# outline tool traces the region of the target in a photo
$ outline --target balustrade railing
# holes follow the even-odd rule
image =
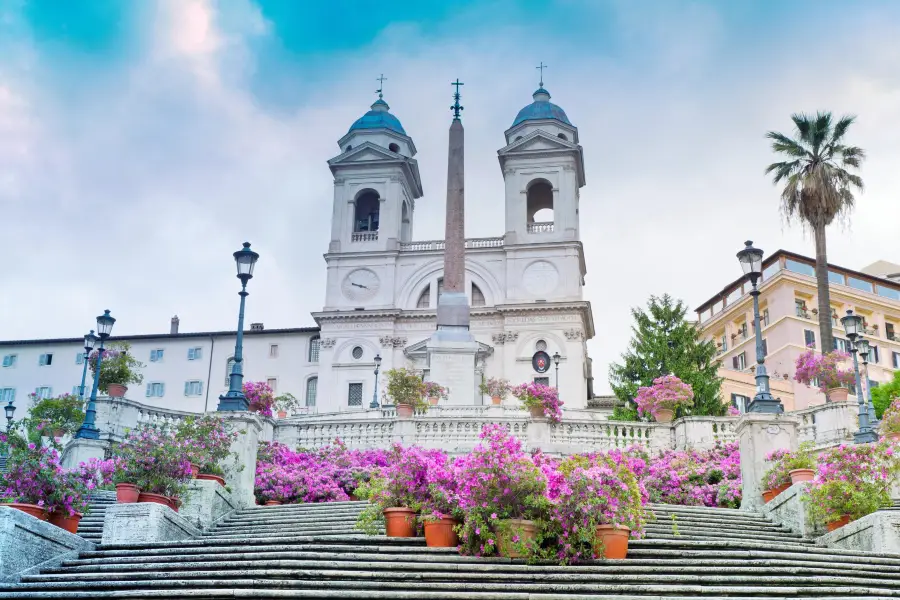
[[[535,222],[527,224],[527,233],[548,233],[554,231],[554,222]]]
[[[351,242],[363,242],[378,241],[378,231],[373,231],[371,232],[353,232],[351,238]]]
[[[432,240],[430,241],[423,241],[405,242],[400,244],[400,251],[422,251],[445,250],[445,240]],[[504,241],[504,237],[491,237],[487,238],[474,238],[465,240],[465,249],[482,248],[498,248],[503,246]]]

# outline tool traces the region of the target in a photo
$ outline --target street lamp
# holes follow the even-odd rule
[[[556,378],[555,386],[558,392],[559,389],[559,365],[561,357],[557,350],[552,357],[555,367],[555,380]]]
[[[370,409],[379,409],[378,396],[378,377],[382,360],[381,354],[377,354],[374,358],[375,366],[374,372],[375,378],[375,382],[372,401],[370,404]]]
[[[872,399],[870,379],[868,373],[868,356],[872,353],[869,341],[867,339],[860,337],[856,344],[859,355],[863,363],[863,377],[865,381],[866,395],[868,406],[870,425],[875,430],[878,423]]]
[[[16,409],[12,397],[4,408],[7,421],[7,426],[6,430],[7,436],[10,434],[13,421],[14,415]]]
[[[783,413],[784,409],[779,399],[774,398],[770,391],[769,380],[764,363],[764,355],[762,342],[759,303],[759,292],[757,283],[762,273],[763,250],[752,247],[752,241],[747,241],[744,248],[736,254],[742,267],[744,274],[749,276],[752,287],[750,294],[753,298],[755,339],[757,368],[755,372],[756,386],[756,393],[747,410],[749,412],[777,414]]]
[[[89,334],[84,336],[84,350],[85,348],[83,371],[81,383],[79,390],[79,396],[82,401],[84,400],[85,392],[86,376],[90,355],[95,345],[99,338],[94,334],[94,330],[90,330]]]
[[[105,340],[109,338],[116,319],[110,316],[110,312],[107,308],[104,313],[96,318],[98,338],[100,343],[94,374],[93,383],[91,394],[85,414],[84,422],[76,433],[74,438],[91,439],[99,439],[99,429],[95,426],[96,406],[96,401],[101,371],[102,354],[103,354]],[[88,336],[85,336],[85,347],[88,343]]]
[[[863,397],[857,353],[858,349],[857,344],[861,337],[862,323],[862,316],[854,315],[852,310],[847,310],[846,316],[842,317],[841,322],[850,341],[850,350],[853,356],[854,369],[856,385],[856,391],[859,409],[859,429],[854,436],[855,443],[867,443],[877,441],[877,435],[870,426],[869,413],[867,405]]]
[[[250,242],[244,242],[242,249],[233,253],[237,269],[237,276],[241,281],[243,289],[239,292],[240,304],[233,368],[229,376],[229,389],[227,393],[219,397],[218,411],[246,411],[249,407],[249,403],[242,390],[243,373],[242,368],[242,358],[243,326],[247,282],[253,277],[253,269],[260,255],[250,249]]]

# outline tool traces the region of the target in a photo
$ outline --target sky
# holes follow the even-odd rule
[[[735,255],[748,238],[769,253],[781,248],[813,256],[812,237],[779,215],[779,191],[763,173],[773,158],[764,135],[769,129],[791,133],[791,113],[824,110],[859,116],[847,139],[869,152],[861,173],[867,185],[849,222],[829,227],[829,262],[857,270],[879,259],[900,262],[900,126],[900,3],[874,0],[717,1],[629,0],[298,2],[294,0],[0,0],[0,223],[5,250],[0,273],[0,339],[81,336],[107,307],[117,319],[115,334],[167,332],[171,316],[180,316],[182,332],[233,329],[238,301],[232,254],[247,239],[261,255],[247,302],[247,322],[264,321],[266,328],[308,326],[324,301],[324,259],[330,233],[332,179],[326,161],[340,152],[336,142],[375,99],[376,76],[385,73],[384,96],[415,142],[426,196],[417,202],[415,239],[442,238],[451,80],[465,81],[467,237],[502,235],[504,186],[496,154],[518,110],[530,102],[542,60],[545,86],[579,130],[588,184],[581,191],[581,231],[587,263],[585,298],[592,302],[596,335],[589,343],[598,392],[607,391],[607,366],[624,351],[631,334],[630,309],[666,292],[696,308],[741,273]]]

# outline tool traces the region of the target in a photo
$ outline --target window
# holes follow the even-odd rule
[[[795,299],[795,312],[796,316],[803,318],[809,318],[809,314],[807,310],[806,301],[802,299]]]
[[[155,349],[150,351],[150,362],[158,362],[162,361],[164,353],[164,349]]]
[[[728,349],[726,336],[723,334],[720,339],[719,341],[720,347],[720,352],[724,352]]]
[[[81,394],[81,386],[79,385],[74,385],[72,389],[71,395],[76,396],[80,396]],[[87,383],[86,386],[87,388]]]
[[[553,188],[549,182],[539,178],[528,185],[526,195],[526,215],[529,233],[553,232],[552,226],[554,218]],[[539,224],[544,227],[534,227]]]
[[[234,357],[227,358],[226,364],[225,385],[230,385],[230,376],[233,370],[236,363]]]
[[[39,366],[51,366],[53,358],[53,353],[46,353],[40,355],[39,360]]]
[[[869,363],[876,364],[880,363],[880,356],[879,347],[872,345],[870,345],[870,350],[867,358]]]
[[[363,387],[363,383],[349,383],[348,390],[348,406],[362,406]]]
[[[279,354],[279,348],[278,344],[270,344],[269,349],[269,358],[278,358]]]
[[[737,301],[742,295],[742,289],[739,285],[738,287],[731,291],[727,297],[725,301],[726,305],[729,305]]]
[[[355,346],[352,350],[351,354],[354,359],[359,360],[363,355],[363,349],[359,346]]]
[[[880,284],[876,284],[876,288],[877,294],[888,298],[896,300],[900,300],[900,292],[896,289],[887,287]]]
[[[848,284],[850,287],[871,293],[873,292],[873,287],[871,282],[848,276]]]
[[[15,367],[17,360],[17,354],[10,354],[3,357],[2,365],[4,368],[8,368]]]
[[[742,352],[741,354],[732,357],[732,364],[734,369],[739,370],[744,370],[746,367],[746,352]]]
[[[535,350],[538,351],[546,351],[547,349],[547,345],[546,341],[541,339],[536,342],[535,346]]]
[[[79,351],[76,355],[76,365],[82,365],[84,362],[84,353]]]
[[[776,261],[771,264],[763,270],[762,277],[763,281],[768,280],[776,274],[781,268],[780,262],[776,260]]]
[[[8,387],[4,388],[0,388],[0,402],[9,403],[15,399],[15,388]]]
[[[472,306],[485,306],[486,304],[485,296],[478,286],[472,283]]]
[[[203,381],[194,380],[194,381],[185,381],[184,394],[186,396],[198,396],[202,395],[203,391]]]
[[[319,336],[317,335],[310,339],[308,357],[309,362],[314,363],[319,363],[320,343],[321,341]]]
[[[380,199],[378,193],[370,189],[362,192],[356,199],[355,204],[354,232],[376,232],[379,228],[379,223]]]
[[[890,323],[885,323],[885,332],[887,340],[897,341],[894,324]]]
[[[896,352],[892,352],[892,360],[893,368],[898,369],[900,369],[900,353]]]
[[[390,151],[395,153],[399,153],[400,149],[399,145],[395,143],[390,143],[388,147]]]
[[[804,338],[805,346],[811,348],[816,348],[815,336],[815,332],[812,330],[804,330]]]
[[[534,377],[533,381],[535,384],[539,384],[547,386],[551,385],[550,384],[550,378],[545,376],[541,377]]]
[[[35,389],[34,395],[36,400],[45,399],[52,397],[52,387],[48,386],[42,386]]]
[[[200,347],[188,348],[188,360],[200,360],[202,357],[202,348]]]
[[[762,311],[761,320],[761,327],[767,327],[769,324],[769,312],[768,308],[767,308]]]
[[[430,283],[422,292],[419,297],[416,307],[419,308],[430,308]]]
[[[306,391],[306,396],[305,405],[308,407],[312,407],[316,406],[317,384],[317,377],[311,377],[307,380]]]
[[[267,385],[271,388],[273,392],[277,392],[277,378],[267,378]]]
[[[830,284],[846,285],[845,278],[843,274],[832,271],[828,271],[828,279]]]
[[[164,397],[164,383],[160,382],[153,382],[147,384],[146,393],[146,397]]]
[[[842,338],[834,337],[833,342],[834,350],[839,350],[843,352],[849,352],[849,344],[847,340]]]
[[[762,350],[763,356],[767,356],[768,354],[767,344],[767,340],[763,338],[762,343]]]
[[[744,395],[732,393],[731,396],[731,405],[738,409],[741,413],[745,413],[751,401],[750,397]]]
[[[813,266],[806,263],[797,262],[796,260],[786,259],[785,264],[787,270],[797,273],[809,276],[815,276],[815,271]]]

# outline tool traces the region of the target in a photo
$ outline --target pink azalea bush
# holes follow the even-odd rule
[[[53,447],[43,447],[27,441],[15,434],[9,435],[1,434],[2,443],[7,446],[8,457],[6,473],[0,474],[0,488],[3,500],[7,502],[33,504],[50,510],[54,509],[54,498],[57,482],[61,480],[63,471],[60,462],[60,455]]]
[[[694,395],[691,386],[672,374],[654,379],[652,386],[643,386],[638,389],[635,401],[640,415],[651,414],[655,420],[660,409],[668,409],[674,412],[681,407],[689,407],[693,405]]]
[[[237,440],[238,432],[227,422],[223,418],[210,415],[188,417],[179,422],[175,429],[175,439],[185,445],[185,456],[191,463],[199,468],[201,474],[224,475],[222,464],[231,454],[231,446]]]
[[[737,442],[731,443],[719,443],[711,450],[666,451],[654,458],[647,458],[647,473],[643,481],[653,502],[683,505],[718,507],[740,507],[742,484],[741,477],[739,447]]]
[[[514,387],[511,391],[512,395],[519,399],[527,408],[538,408],[542,410],[543,416],[547,418],[549,422],[557,424],[561,422],[563,402],[559,398],[558,391],[556,388],[536,383],[526,383]]]
[[[270,417],[274,416],[273,409],[276,400],[274,392],[267,382],[247,381],[243,383],[242,389],[245,396],[249,402],[249,411],[258,413],[263,416]]]
[[[448,396],[447,388],[435,382],[427,381],[424,384],[424,395],[428,398],[438,398],[444,400],[446,400]]]
[[[479,386],[480,393],[493,397],[505,398],[510,392],[512,388],[510,384],[509,380],[501,378],[489,378],[481,383]]]
[[[855,382],[855,373],[849,369],[841,369],[838,364],[851,359],[848,353],[837,350],[823,355],[811,349],[797,357],[795,364],[795,380],[810,387],[815,379],[818,384],[818,388],[824,393],[831,389],[849,386]]]
[[[118,483],[131,483],[137,486],[142,492],[153,493],[176,498],[181,496],[192,473],[190,458],[194,440],[178,439],[174,431],[147,425],[140,425],[128,433],[124,441],[113,451],[120,461],[120,467],[114,475],[114,480]]]

